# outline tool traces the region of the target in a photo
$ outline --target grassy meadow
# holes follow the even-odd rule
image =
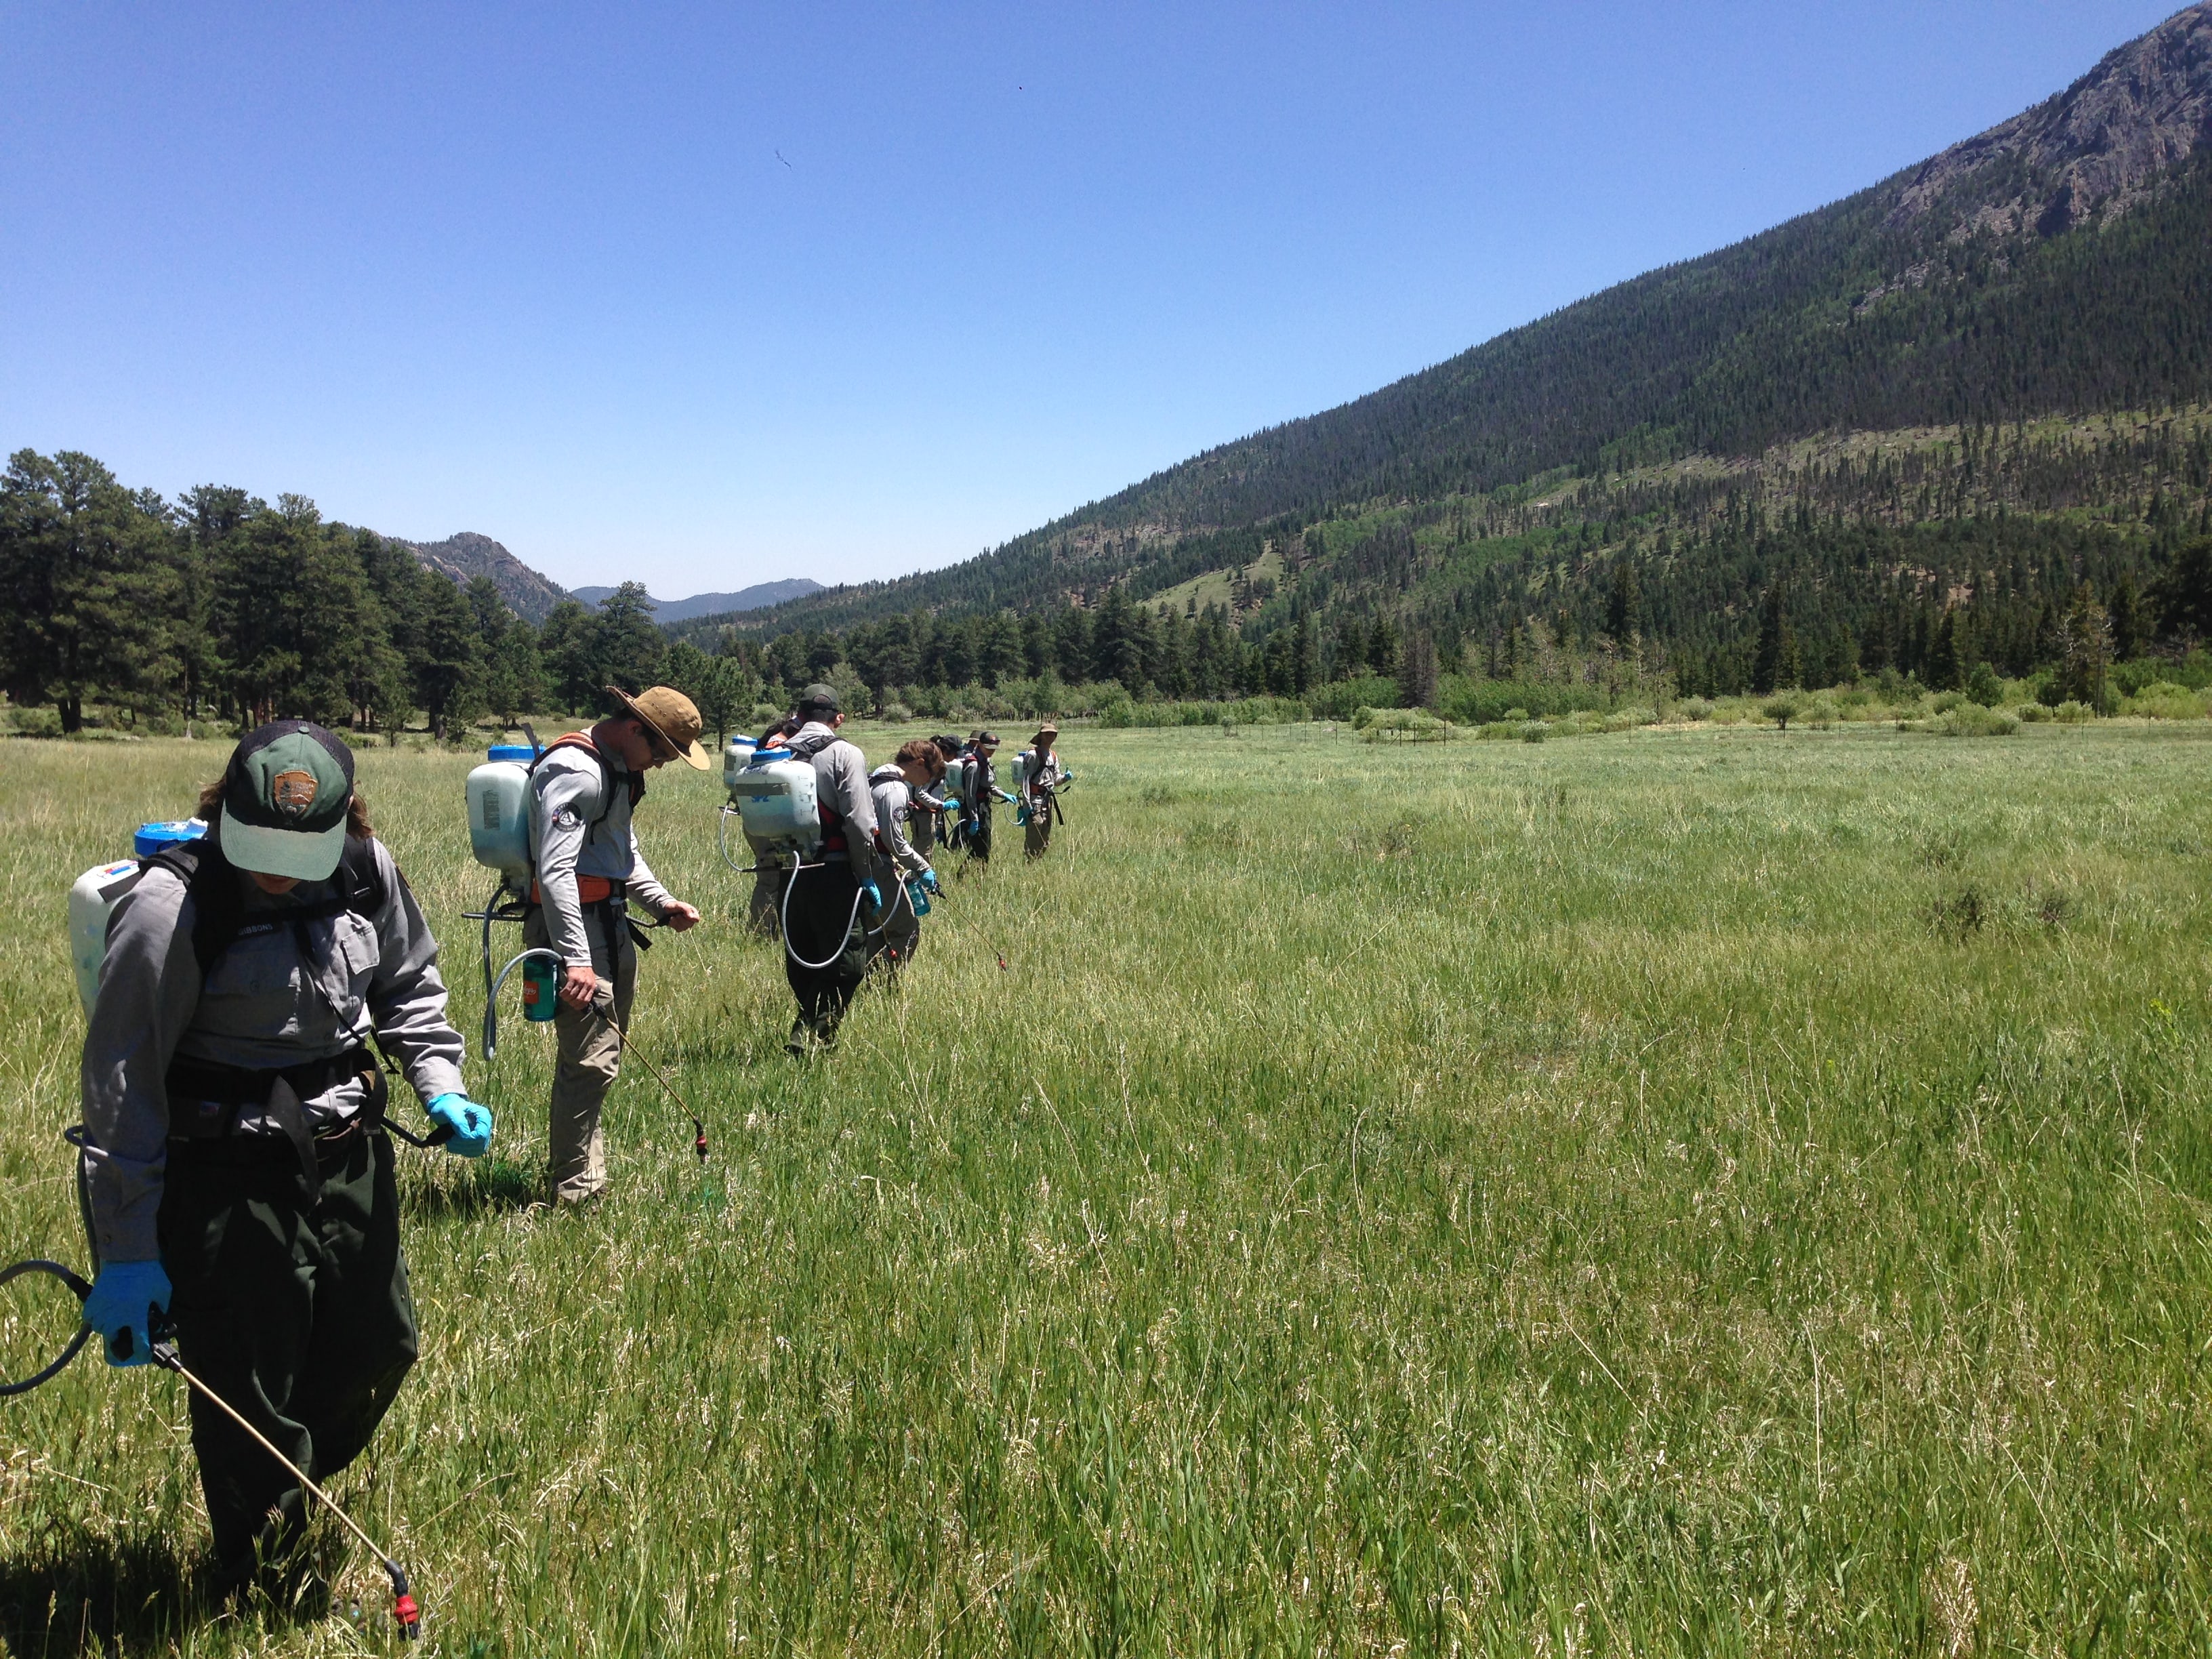
[[[481,1060],[473,906],[493,883],[468,860],[459,791],[471,757],[363,749],[361,785],[443,939],[474,1091],[501,1114],[491,1158],[400,1154],[424,1357],[343,1497],[414,1573],[430,1652],[448,1654],[2051,1654],[2203,1651],[2212,1618],[2212,1122],[2208,1122],[2212,725],[2157,726],[2039,725],[1989,740],[1875,730],[1649,729],[1562,742],[1370,745],[1330,727],[1070,732],[1067,821],[1048,862],[1024,868],[1009,811],[992,869],[955,875],[902,986],[866,992],[834,1056],[799,1066],[781,1052],[791,1011],[776,947],[741,931],[746,887],[715,852],[719,775],[657,776],[639,823],[652,863],[710,925],[648,952],[635,1036],[708,1118],[714,1155],[702,1170],[684,1118],[634,1065],[610,1101],[613,1194],[587,1214],[538,1208],[550,1039],[509,1000],[495,1066]],[[188,1592],[205,1534],[178,1382],[86,1359],[35,1395],[0,1403],[0,1641],[11,1654],[392,1650],[381,1574],[333,1534],[335,1609],[213,1618]],[[82,1027],[66,959],[64,893],[143,818],[181,816],[220,744],[0,744],[0,1255],[83,1260],[64,1147]],[[0,1291],[0,1370],[20,1376],[69,1323],[44,1285]],[[904,733],[862,727],[872,757]]]

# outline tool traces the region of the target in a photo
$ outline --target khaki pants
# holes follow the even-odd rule
[[[749,905],[748,925],[752,932],[772,939],[781,936],[780,907],[787,876],[785,870],[760,862],[757,854],[756,878]]]
[[[579,1202],[593,1197],[607,1185],[600,1110],[606,1093],[618,1075],[622,1050],[618,1030],[626,1031],[634,1004],[636,973],[636,951],[619,913],[595,905],[586,908],[585,925],[599,984],[594,1008],[583,1012],[560,1002],[555,1019],[558,1055],[549,1111],[550,1182],[555,1202]],[[535,949],[550,944],[542,909],[532,909],[525,923],[526,943]]]
[[[1042,856],[1048,848],[1057,804],[1048,795],[1032,805],[1025,830],[1025,856],[1033,859]]]

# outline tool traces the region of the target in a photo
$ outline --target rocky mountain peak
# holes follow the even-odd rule
[[[2108,222],[2136,205],[2158,174],[2186,159],[2212,136],[2212,0],[2200,0],[2142,36],[2113,51],[2063,93],[1934,157],[1905,179],[1887,219],[1892,228],[1902,229],[1935,212],[1957,216],[1956,235],[1978,231],[2051,236],[2096,217]]]

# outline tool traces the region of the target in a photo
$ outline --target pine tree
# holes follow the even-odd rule
[[[1427,629],[1415,629],[1407,635],[1398,676],[1398,694],[1400,707],[1432,708],[1437,701],[1439,678],[1437,652],[1433,638]]]
[[[653,605],[642,582],[624,582],[600,603],[590,623],[592,684],[580,706],[596,706],[607,684],[634,694],[658,681],[668,641],[652,621]],[[823,672],[836,659],[833,646],[826,659],[815,672]]]
[[[26,448],[12,456],[0,488],[0,657],[9,696],[20,703],[52,703],[67,733],[82,729],[86,703],[104,697],[137,700],[159,693],[174,677],[179,665],[169,649],[169,623],[180,590],[165,520],[121,487],[105,466],[79,452],[62,452],[50,459]]]
[[[1785,657],[1792,653],[1784,647],[1794,647],[1786,617],[1779,584],[1769,586],[1761,605],[1759,638],[1752,669],[1752,690],[1762,696],[1791,683]]]
[[[2141,653],[2143,643],[2140,599],[2132,572],[2124,568],[2112,583],[2107,601],[2112,631],[2114,661],[2130,661]]]
[[[2201,641],[2212,636],[2212,537],[2197,537],[2178,549],[2171,567],[2159,586],[2157,595],[2161,632],[2168,635]]]
[[[474,611],[460,587],[438,576],[425,588],[421,655],[416,672],[416,696],[428,716],[431,734],[442,740],[452,737],[482,709],[481,679],[482,648]]]
[[[1617,646],[1625,646],[1642,628],[1642,602],[1632,552],[1625,552],[1616,562],[1607,606],[1607,632]]]
[[[1931,646],[1923,678],[1925,684],[1935,691],[1960,690],[1965,682],[1958,632],[1958,614],[1956,607],[1945,608]]]
[[[2080,586],[2063,623],[2063,653],[2057,677],[2058,688],[2066,698],[2084,703],[2100,714],[2111,712],[2112,700],[2107,680],[2112,655],[2112,631],[2106,611],[2096,602],[2091,586],[2085,582]]]

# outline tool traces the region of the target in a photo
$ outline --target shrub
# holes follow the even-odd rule
[[[1934,714],[1942,715],[1951,713],[1968,699],[1964,692],[1950,690],[1939,693],[1933,700],[1931,707]]]
[[[1790,720],[1799,716],[1805,706],[1796,695],[1784,693],[1772,696],[1760,705],[1759,711],[1763,717],[1775,722],[1779,729],[1786,732]]]
[[[1675,712],[1680,719],[1692,722],[1702,722],[1711,720],[1714,711],[1713,702],[1700,697],[1692,697],[1683,701],[1675,706]]]
[[[2018,720],[2025,724],[2045,721],[2051,718],[2051,711],[2039,702],[2020,705],[2015,711]]]
[[[2051,710],[2051,719],[2063,723],[2083,723],[2094,718],[2094,710],[2087,704],[2075,700],[2069,700],[2057,703]]]
[[[1365,725],[1359,728],[1365,741],[1378,742],[1387,737],[1396,741],[1448,741],[1454,729],[1451,724],[1421,708],[1388,708],[1363,710],[1369,717]]]
[[[1966,685],[1966,696],[1975,703],[1986,708],[1993,708],[2002,698],[2002,687],[1994,671],[1987,662],[1977,661],[1970,672]]]
[[[53,737],[60,734],[61,726],[58,712],[50,707],[18,705],[8,710],[13,730],[17,735],[31,737]]]
[[[1504,722],[1525,723],[1532,718],[1530,713],[1526,708],[1516,708],[1506,710],[1500,718]]]
[[[2204,696],[2172,682],[2161,680],[2148,684],[2125,703],[2124,712],[2146,718],[2172,720],[2205,719],[2209,702]]]
[[[2018,730],[2019,723],[2013,716],[1986,708],[1976,702],[1966,702],[1955,707],[1938,720],[1933,729],[1947,737],[1983,737],[2010,735]]]
[[[1533,744],[1539,744],[1547,740],[1549,728],[1543,721],[1530,720],[1522,726],[1520,734],[1522,741]]]

